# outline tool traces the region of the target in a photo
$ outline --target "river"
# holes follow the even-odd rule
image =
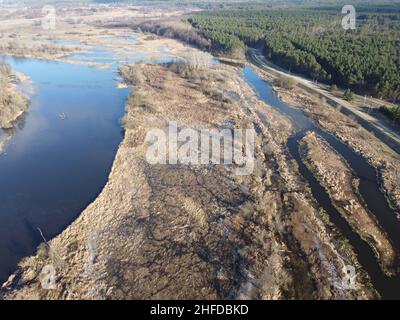
[[[42,234],[47,241],[62,232],[98,195],[106,184],[116,152],[123,137],[123,130],[120,120],[124,114],[125,106],[130,89],[117,89],[118,67],[123,64],[147,61],[162,63],[171,61],[172,52],[162,49],[155,60],[152,54],[145,54],[134,51],[125,44],[135,45],[136,41],[136,34],[129,32],[121,37],[109,36],[98,36],[95,40],[108,40],[104,42],[95,41],[92,45],[85,42],[55,40],[55,44],[82,48],[83,52],[71,54],[58,61],[53,61],[28,58],[0,57],[14,69],[27,75],[35,86],[35,94],[31,97],[29,109],[13,130],[4,152],[0,154],[0,283],[4,282],[11,273],[15,271],[18,262],[24,257],[34,254],[37,247],[43,241]]]
[[[115,79],[119,61],[114,58],[111,52],[102,48],[96,48],[90,53],[73,55],[67,59],[71,62],[82,59],[104,63],[113,63],[107,68],[95,68],[88,65],[32,59],[3,58],[12,68],[29,76],[35,85],[36,93],[32,96],[29,111],[14,131],[6,150],[0,157],[0,220],[0,282],[4,281],[15,269],[20,259],[34,253],[37,246],[42,240],[41,231],[46,239],[54,237],[67,227],[97,196],[105,185],[116,152],[123,137],[123,130],[120,123],[129,89],[118,89]],[[292,120],[297,132],[288,142],[288,149],[293,158],[298,162],[301,173],[310,185],[315,197],[328,214],[340,232],[347,238],[357,254],[361,264],[370,276],[374,285],[383,298],[400,298],[400,281],[398,276],[389,279],[382,273],[371,249],[348,225],[331,203],[329,197],[300,159],[298,141],[309,131],[315,131],[331,144],[346,160],[360,179],[360,191],[369,209],[376,217],[396,248],[400,249],[400,225],[379,187],[375,170],[363,158],[333,136],[321,130],[299,110],[292,108],[280,101],[268,83],[263,80],[249,66],[243,69],[243,77],[255,90],[261,99],[287,116]],[[132,62],[145,57],[128,56]]]
[[[42,230],[44,236],[49,239],[58,234],[77,217],[82,210],[95,199],[105,184],[118,146],[124,135],[119,120],[124,113],[124,105],[130,89],[116,89],[115,68],[100,69],[82,65],[31,59],[4,58],[12,68],[29,76],[35,85],[36,94],[32,97],[28,113],[16,129],[4,153],[0,157],[0,281],[4,281],[9,274],[14,271],[17,263],[22,257],[32,254],[37,246],[42,241],[38,227]]]
[[[287,146],[291,155],[299,165],[300,172],[307,181],[315,198],[321,206],[328,214],[331,220],[353,247],[362,266],[369,275],[374,286],[384,299],[400,299],[400,279],[399,275],[390,278],[385,275],[380,268],[373,252],[367,243],[360,238],[358,234],[353,231],[347,222],[333,206],[327,193],[304,164],[301,159],[299,151],[299,142],[307,132],[315,132],[326,140],[347,162],[360,180],[359,190],[368,208],[375,216],[398,252],[400,248],[400,223],[395,216],[395,212],[391,209],[379,187],[376,170],[361,156],[335,137],[317,127],[313,120],[309,118],[300,110],[294,109],[279,99],[269,83],[260,78],[258,74],[250,67],[245,67],[243,71],[243,77],[253,88],[261,99],[269,105],[289,117],[293,124],[296,132],[288,141]]]

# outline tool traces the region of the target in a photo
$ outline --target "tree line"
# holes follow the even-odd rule
[[[189,22],[209,41],[214,49],[228,55],[236,55],[247,46],[262,48],[266,57],[275,63],[291,71],[303,74],[317,81],[337,85],[361,94],[368,94],[395,102],[400,100],[400,12],[397,7],[383,9],[378,6],[366,5],[357,10],[357,30],[344,30],[341,26],[342,15],[340,7],[310,8],[274,9],[233,9],[202,12],[190,18]]]

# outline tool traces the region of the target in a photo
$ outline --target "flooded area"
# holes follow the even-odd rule
[[[1,60],[9,64],[12,69],[29,76],[35,92],[29,91],[30,101],[29,111],[18,122],[12,130],[0,131],[0,137],[6,147],[0,155],[0,213],[2,221],[0,228],[0,281],[4,282],[22,258],[34,253],[38,244],[43,242],[41,231],[46,240],[53,238],[68,226],[99,194],[107,181],[114,158],[124,134],[120,121],[125,111],[125,106],[130,88],[118,88],[119,80],[118,69],[120,65],[142,61],[148,61],[161,63],[180,58],[191,50],[182,46],[178,48],[156,46],[153,51],[141,51],[137,45],[137,34],[130,32],[121,32],[116,35],[94,35],[81,42],[78,36],[53,40],[55,44],[79,49],[79,51],[61,58],[56,61],[30,58],[0,57]]]
[[[11,132],[2,132],[8,139],[4,152],[0,156],[0,214],[3,222],[0,226],[0,280],[4,282],[22,258],[34,253],[37,245],[45,239],[53,238],[68,226],[98,195],[106,183],[117,149],[124,135],[120,120],[124,113],[126,101],[130,88],[118,88],[118,69],[119,65],[144,61],[165,62],[171,60],[172,54],[165,49],[159,49],[160,56],[139,52],[135,54],[130,47],[137,41],[134,33],[122,37],[100,36],[86,43],[69,40],[55,40],[58,45],[80,47],[81,52],[70,55],[56,61],[2,57],[13,69],[28,76],[34,85],[29,111]],[[389,278],[382,272],[371,249],[349,225],[335,208],[325,190],[302,161],[299,152],[299,141],[310,131],[315,132],[327,141],[346,161],[360,180],[359,190],[368,208],[374,215],[398,252],[400,245],[400,224],[380,189],[375,169],[362,157],[332,135],[323,131],[301,111],[293,108],[280,100],[269,84],[259,77],[253,69],[245,67],[243,71],[243,79],[254,88],[260,99],[290,118],[297,132],[287,142],[288,151],[298,164],[300,173],[307,181],[315,198],[328,214],[337,228],[352,245],[362,266],[369,275],[375,287],[384,298],[400,298],[400,277]],[[105,38],[109,44],[104,45]]]
[[[259,97],[269,105],[281,112],[290,118],[296,130],[295,135],[288,139],[287,146],[291,155],[297,162],[301,174],[307,181],[315,198],[328,214],[338,229],[349,241],[354,248],[363,267],[368,273],[374,285],[383,298],[400,298],[400,277],[386,277],[381,270],[370,247],[352,229],[331,203],[329,196],[302,161],[299,152],[299,141],[309,132],[315,132],[327,141],[346,161],[360,180],[359,191],[368,208],[373,214],[387,234],[398,253],[400,246],[400,223],[396,218],[395,213],[388,204],[384,195],[380,189],[375,169],[369,165],[366,159],[356,153],[332,135],[318,128],[312,120],[301,111],[291,107],[279,99],[270,84],[261,79],[253,69],[246,67],[243,72],[243,77],[256,91]]]
[[[123,137],[123,133],[119,120],[122,116],[129,89],[116,89],[115,69],[100,69],[87,66],[41,60],[4,58],[12,68],[29,76],[35,85],[36,93],[32,96],[29,111],[19,123],[0,158],[0,213],[2,221],[0,228],[0,280],[4,281],[13,270],[21,257],[32,254],[39,243],[43,241],[38,228],[42,231],[44,236],[49,239],[62,231],[88,204],[94,200],[105,184],[118,146]]]

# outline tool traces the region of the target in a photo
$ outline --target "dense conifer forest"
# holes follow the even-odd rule
[[[329,5],[322,8],[302,7],[269,9],[264,6],[241,6],[225,9],[202,12],[189,19],[190,23],[205,37],[210,41],[214,50],[234,57],[244,53],[246,47],[261,47],[266,57],[275,63],[293,72],[301,73],[315,80],[349,89],[361,94],[367,94],[397,102],[400,98],[400,4],[393,3],[388,5],[359,4],[356,8],[356,30],[345,30],[341,24],[343,17],[341,6]]]

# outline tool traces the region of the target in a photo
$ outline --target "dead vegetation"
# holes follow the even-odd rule
[[[351,147],[355,151],[365,157],[368,161],[377,171],[381,184],[390,205],[398,212],[400,212],[400,181],[397,174],[400,170],[400,156],[381,141],[371,132],[365,129],[359,124],[353,118],[342,113],[339,107],[332,107],[322,100],[316,99],[298,88],[288,90],[277,86],[275,88],[283,101],[296,108],[302,108],[306,114],[317,122],[322,129],[332,133]]]
[[[0,55],[7,55],[21,57],[29,57],[46,58],[50,59],[53,58],[58,58],[66,55],[71,52],[70,48],[63,46],[58,46],[50,44],[42,43],[37,44],[33,45],[26,45],[25,43],[16,41],[10,41],[8,42],[3,42],[0,46]]]
[[[210,48],[210,43],[191,26],[190,24],[181,22],[177,20],[166,20],[162,21],[147,21],[136,24],[131,27],[142,32],[149,32],[157,35],[175,39],[180,40],[199,49],[206,50]]]
[[[17,76],[13,73],[10,67],[6,64],[0,62],[0,128],[12,128],[13,124],[17,118],[23,114],[27,109],[28,104],[28,100],[25,96],[20,93],[16,91],[16,85],[19,80]]]
[[[352,228],[370,245],[375,253],[383,271],[390,275],[394,272],[396,260],[396,252],[387,236],[374,217],[365,206],[358,192],[356,179],[344,160],[331,149],[327,143],[313,133],[306,136],[301,142],[301,149],[302,157],[319,181],[325,188],[330,196],[333,204],[336,208],[344,217]]]
[[[190,65],[178,64],[126,66],[120,71],[134,87],[124,117],[125,137],[118,151],[108,183],[95,202],[90,205],[70,227],[49,243],[63,259],[63,268],[57,271],[57,284],[55,290],[43,290],[35,276],[31,281],[21,283],[18,277],[13,277],[1,291],[4,298],[79,299],[292,299],[372,298],[376,296],[358,265],[350,248],[341,242],[331,226],[310,196],[304,183],[289,160],[282,142],[274,133],[283,129],[291,131],[287,121],[261,102],[250,88],[239,77],[234,68],[225,66],[211,66],[207,71]],[[253,174],[245,176],[233,175],[234,165],[150,165],[145,159],[146,147],[145,136],[149,129],[167,130],[166,125],[173,120],[182,128],[219,128],[228,124],[233,128],[259,127],[255,142],[256,162]],[[358,266],[359,275],[356,290],[345,292],[333,286],[331,278],[342,278],[342,267],[347,264]],[[17,273],[22,277],[37,265],[39,256],[23,260]],[[196,75],[199,70],[203,71],[206,81]],[[224,101],[221,97],[237,92]],[[209,83],[210,89],[204,90],[204,83]],[[222,95],[209,93],[216,90]]]

